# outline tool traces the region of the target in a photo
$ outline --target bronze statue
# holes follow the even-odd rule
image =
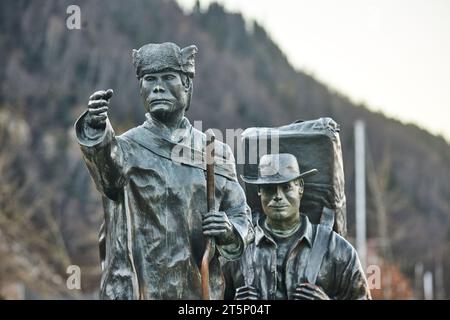
[[[75,122],[76,133],[85,161],[98,190],[102,194],[104,210],[104,222],[100,234],[100,250],[103,270],[100,295],[104,299],[200,299],[202,295],[200,266],[206,243],[206,236],[214,239],[216,249],[209,266],[210,294],[212,299],[223,299],[224,284],[218,256],[228,259],[236,259],[241,256],[253,234],[249,209],[247,205],[244,192],[237,180],[234,158],[231,150],[227,144],[216,141],[214,145],[215,154],[214,177],[216,199],[214,208],[207,212],[206,184],[205,175],[205,134],[194,128],[185,116],[191,102],[197,47],[191,46],[181,49],[173,43],[146,44],[138,50],[134,50],[132,55],[147,119],[143,124],[116,137],[108,118],[107,113],[113,90],[98,91],[90,96],[88,110]],[[182,150],[181,155],[173,150]]]
[[[300,204],[304,189],[303,178],[316,173],[316,169],[301,173],[295,155],[285,154],[262,155],[258,168],[258,178],[241,177],[246,183],[257,185],[262,207],[264,213],[256,218],[255,227],[255,240],[246,250],[242,258],[238,261],[227,262],[224,267],[226,278],[226,299],[300,299],[315,300],[342,299],[370,299],[370,291],[356,251],[346,240],[332,230],[334,213],[325,207],[320,225],[312,225],[307,216],[299,212]]]

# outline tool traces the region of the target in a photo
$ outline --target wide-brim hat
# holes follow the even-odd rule
[[[302,173],[299,168],[298,161],[294,155],[286,153],[282,153],[280,154],[271,154],[262,156],[258,167],[258,177],[241,176],[241,178],[245,183],[258,185],[267,184],[279,184],[288,182],[300,178],[305,178],[315,174],[319,171],[315,168]]]

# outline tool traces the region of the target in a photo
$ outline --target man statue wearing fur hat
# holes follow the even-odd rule
[[[102,299],[200,299],[202,295],[200,265],[206,242],[206,237],[214,237],[216,250],[209,266],[210,295],[212,299],[222,299],[224,290],[224,284],[218,256],[232,260],[240,257],[253,233],[250,215],[244,192],[237,181],[234,158],[228,145],[215,141],[215,184],[216,208],[207,212],[205,170],[205,134],[195,129],[184,115],[190,106],[195,70],[195,56],[197,49],[194,45],[182,49],[172,43],[146,44],[132,54],[147,119],[143,124],[116,137],[107,115],[109,101],[113,93],[112,89],[94,92],[89,99],[88,109],[75,123],[76,133],[86,164],[98,190],[102,195],[104,210],[104,222],[100,234],[100,251],[102,263],[102,275],[100,295]]]
[[[300,204],[304,189],[304,179],[318,171],[314,169],[301,173],[296,157],[291,154],[283,153],[262,156],[258,167],[258,177],[241,177],[246,183],[258,185],[263,214],[256,218],[254,243],[248,246],[241,260],[228,262],[225,266],[226,284],[227,284],[225,299],[304,300],[353,299],[370,299],[370,291],[356,251],[346,240],[332,230],[333,213],[329,208],[324,209],[320,225],[313,225],[305,214],[299,212]]]

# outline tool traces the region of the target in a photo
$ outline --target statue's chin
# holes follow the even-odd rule
[[[164,104],[159,104],[155,105],[152,105],[150,108],[150,113],[153,115],[157,115],[170,114],[172,111],[172,105]]]
[[[149,112],[152,118],[157,120],[163,123],[169,121],[175,117],[181,112],[182,112],[182,109],[176,109],[174,105],[168,104],[158,104],[156,105],[152,105],[150,108]]]

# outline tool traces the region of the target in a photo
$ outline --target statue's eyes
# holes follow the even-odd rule
[[[174,80],[176,77],[174,75],[170,74],[165,76],[164,75],[165,80]]]
[[[267,188],[269,193],[272,194],[276,193],[277,192],[277,188],[275,186],[271,186]]]
[[[155,81],[156,78],[153,76],[148,75],[144,77],[144,80],[150,82]]]
[[[276,187],[272,185],[263,185],[265,186],[261,187],[261,191],[262,189],[265,193],[272,194],[276,192]]]

